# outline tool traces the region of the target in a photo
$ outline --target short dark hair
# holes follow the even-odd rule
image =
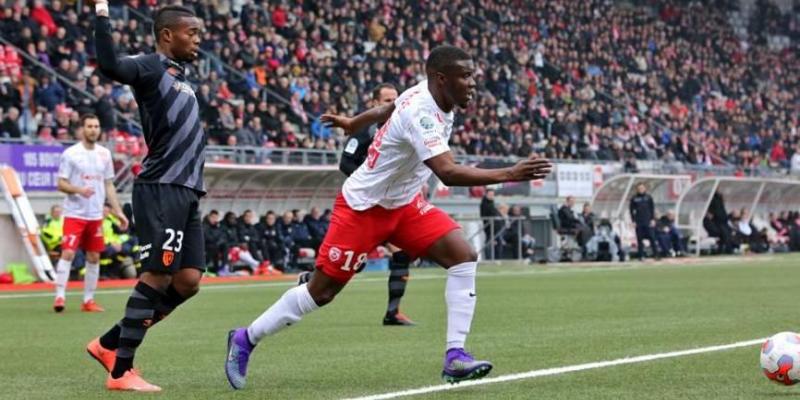
[[[431,52],[426,62],[426,73],[439,72],[444,72],[447,68],[452,66],[455,61],[471,60],[473,58],[467,52],[457,47],[450,45],[442,45],[434,48]]]
[[[373,88],[372,92],[372,96],[373,100],[377,100],[380,96],[381,91],[384,89],[394,90],[397,91],[397,89],[393,84],[389,83],[382,83]]]
[[[219,215],[219,213],[216,209],[212,209],[209,213],[209,215]]]
[[[99,118],[97,115],[90,113],[85,113],[87,114],[83,114],[80,119],[81,123],[81,126],[84,126],[86,121],[91,119],[98,120],[99,123]]]
[[[196,17],[196,13],[190,8],[178,5],[169,5],[160,8],[155,14],[153,19],[154,21],[153,32],[157,42],[159,39],[159,32],[166,28],[172,28],[182,17]]]

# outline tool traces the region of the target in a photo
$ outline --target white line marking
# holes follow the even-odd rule
[[[589,267],[579,266],[560,266],[544,269],[531,267],[533,269],[492,272],[482,272],[479,268],[478,277],[502,277],[528,275],[550,274],[585,273],[627,271],[688,268],[698,269],[708,267],[735,267],[745,265],[740,263],[730,263],[731,259],[716,258],[707,262],[692,264],[641,264],[637,263],[615,264],[606,264]],[[233,284],[215,284],[202,286],[201,291],[216,290],[229,290],[270,287],[294,286],[295,281],[290,281]],[[54,296],[52,291],[4,294],[0,294],[0,300],[50,297]],[[438,274],[419,274],[412,270],[412,280],[430,280],[443,279],[447,276],[443,271]],[[132,287],[131,288],[99,290],[94,293],[102,295],[130,294]],[[365,282],[385,282],[387,277],[376,277],[363,276],[355,278],[352,283]],[[82,293],[82,289],[71,289],[66,293]],[[486,265],[484,271],[491,271],[496,266]],[[437,269],[431,268],[427,271],[436,271]]]
[[[549,376],[558,375],[595,369],[612,367],[617,366],[685,356],[722,351],[761,344],[766,338],[738,342],[729,344],[671,352],[646,355],[561,367],[529,371],[527,372],[504,375],[480,380],[468,381],[453,385],[449,384],[438,385],[387,393],[346,399],[348,400],[382,400],[458,389],[467,387],[484,385]]]

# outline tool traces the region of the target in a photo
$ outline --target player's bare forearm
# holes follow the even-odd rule
[[[436,176],[447,186],[480,186],[500,183],[508,181],[508,168],[494,169],[483,169],[455,164],[435,165],[436,163],[429,163],[432,159],[425,162],[433,171]]]
[[[64,178],[59,178],[57,182],[57,188],[59,191],[68,195],[72,195],[81,194],[83,188],[75,186],[70,184],[68,180]]]
[[[118,199],[118,195],[114,184],[111,179],[107,179],[105,182],[106,200],[111,207],[114,214],[118,216],[120,215],[124,215],[122,208]]]
[[[352,118],[353,131],[356,132],[363,130],[372,125],[385,122],[390,118],[395,108],[394,103],[390,103],[380,106],[374,107]]]
[[[450,151],[424,161],[425,163],[446,186],[477,186],[508,182],[528,181],[542,179],[552,171],[552,165],[548,160],[532,157],[521,161],[512,167],[495,169],[484,169],[458,165],[455,161]]]
[[[390,118],[395,107],[393,103],[374,107],[353,117],[348,117],[331,114],[323,114],[321,117],[322,122],[331,126],[344,129],[346,135],[351,135],[366,129],[371,125],[385,122]]]

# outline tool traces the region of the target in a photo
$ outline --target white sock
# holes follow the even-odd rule
[[[467,262],[453,266],[447,270],[448,274],[445,291],[445,296],[447,307],[447,349],[456,348],[463,348],[470,329],[476,303],[475,280],[477,266],[477,262]]]
[[[97,287],[98,282],[99,278],[99,263],[92,264],[87,262],[85,266],[84,287],[84,303],[94,298],[94,294]]]
[[[72,262],[61,259],[59,259],[56,268],[56,297],[60,297],[64,298],[66,289],[70,274],[71,266]]]
[[[284,328],[300,321],[303,316],[319,308],[308,291],[307,284],[294,287],[285,292],[283,296],[260,316],[247,328],[249,338],[255,345],[265,337],[276,333]]]

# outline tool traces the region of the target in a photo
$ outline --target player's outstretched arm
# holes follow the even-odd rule
[[[97,60],[101,72],[110,78],[124,84],[133,84],[136,80],[138,76],[138,69],[135,61],[129,57],[119,59],[115,52],[112,37],[112,30],[109,17],[108,6],[108,0],[96,0],[95,7],[97,17],[95,24],[95,40]]]
[[[542,179],[552,171],[552,165],[549,160],[540,158],[534,155],[526,159],[520,161],[515,165],[511,167],[495,169],[484,169],[460,165],[455,162],[452,153],[448,151],[425,161],[425,163],[446,186],[479,186],[506,182],[527,181]]]
[[[319,119],[328,126],[342,128],[348,136],[366,129],[371,125],[381,123],[388,120],[395,108],[395,104],[391,103],[371,108],[354,117],[349,117],[332,114],[323,114]]]

